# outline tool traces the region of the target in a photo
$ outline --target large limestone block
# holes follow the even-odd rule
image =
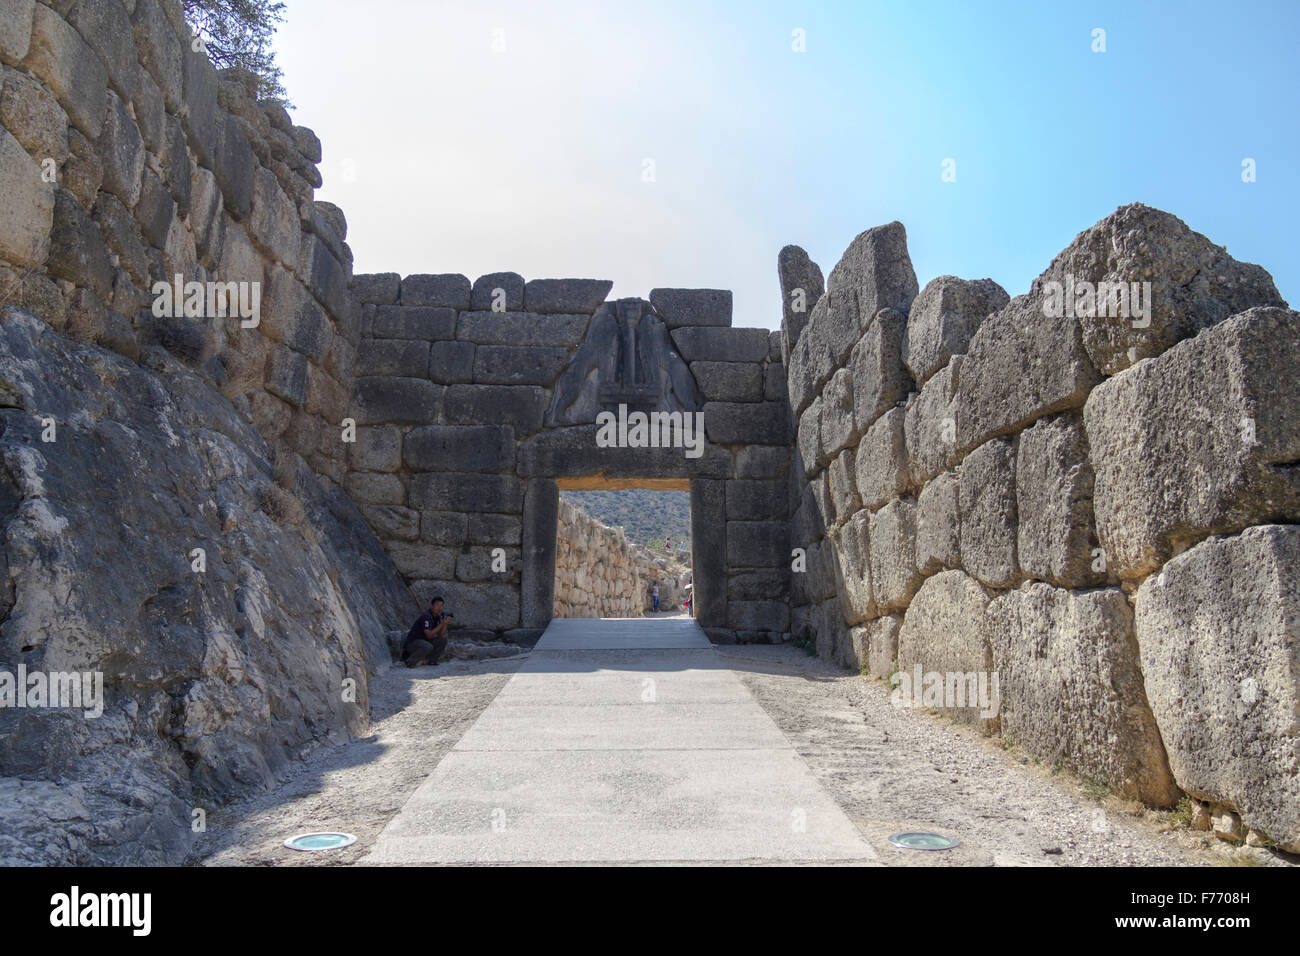
[[[740,402],[757,402],[763,400],[763,369],[759,364],[747,362],[726,362],[698,361],[691,364],[691,371],[705,401]]]
[[[12,65],[17,64],[26,56],[30,45],[35,4],[33,0],[11,0],[0,7],[0,61]]]
[[[1095,367],[1109,376],[1145,358],[1158,355],[1176,343],[1231,316],[1257,306],[1286,306],[1267,272],[1259,266],[1238,261],[1171,214],[1140,204],[1127,205],[1078,235],[1034,283],[1029,296],[1037,303],[1063,311],[1071,305],[1082,326],[1082,342]],[[1132,298],[1133,283],[1149,283],[1150,311],[1139,317]],[[1048,302],[1050,282],[1059,283],[1058,302]],[[1116,287],[1097,294],[1101,282]],[[1129,294],[1127,311],[1120,288]],[[1066,296],[1072,280],[1073,295]]]
[[[993,657],[986,632],[984,618],[990,595],[979,582],[962,571],[945,571],[928,578],[907,607],[898,636],[899,676],[908,682],[898,687],[900,702],[932,708],[979,729],[986,734],[994,734],[1000,729],[993,698]],[[923,691],[937,679],[942,682],[943,693],[936,699],[927,700]],[[986,694],[986,707],[980,706],[978,690],[982,678]],[[969,693],[973,676],[976,694]]]
[[[898,670],[899,646],[899,638],[904,617],[901,613],[878,617],[868,622],[865,626],[864,644],[866,648],[865,671],[875,677],[888,678]]]
[[[107,248],[95,223],[68,190],[60,187],[55,190],[53,216],[46,267],[50,275],[89,288],[102,302],[110,296],[114,276]]]
[[[443,341],[452,339],[455,333],[457,314],[453,308],[440,307],[379,305],[374,308],[371,332],[374,338],[421,339],[428,341]]]
[[[369,339],[362,341],[355,364],[355,374],[359,376],[396,376],[412,378],[423,378],[428,373],[430,350],[430,343],[426,341],[413,341],[398,339]]]
[[[961,568],[959,478],[954,472],[944,472],[932,479],[921,491],[917,500],[916,533],[916,561],[918,569],[922,574],[930,575],[944,569]]]
[[[746,445],[750,444],[783,446],[789,444],[791,428],[788,407],[785,403],[743,403],[707,402],[702,409],[706,435],[710,441],[722,445],[739,444]]]
[[[1300,527],[1265,524],[1233,536],[1211,538],[1172,559],[1139,588],[1136,604],[1136,626],[1146,690],[1177,784],[1198,799],[1235,808],[1247,826],[1262,832],[1290,853],[1300,851],[1300,684]]]
[[[833,310],[849,313],[849,325],[860,332],[866,329],[882,309],[893,309],[905,317],[918,292],[919,286],[908,254],[905,227],[896,221],[866,230],[854,239],[827,279],[827,294],[831,297]]]
[[[507,472],[513,467],[515,445],[510,427],[493,425],[471,426],[430,425],[413,429],[404,437],[404,460],[411,469],[426,471],[492,472]]]
[[[827,470],[828,484],[837,524],[841,524],[863,507],[856,486],[855,452],[851,449],[844,449],[831,463]]]
[[[354,398],[354,410],[358,425],[383,424],[425,424],[436,419],[443,388],[423,379],[379,376],[356,379]]]
[[[883,413],[905,398],[912,388],[912,381],[902,362],[902,344],[906,323],[905,314],[890,308],[877,314],[851,353],[853,418],[856,434],[863,432]]]
[[[108,91],[108,72],[100,59],[75,30],[47,5],[38,3],[34,11],[29,49],[22,65],[46,84],[58,99],[73,125],[90,140],[98,139],[104,123]]]
[[[726,532],[726,554],[728,567],[777,567],[786,565],[789,559],[789,525],[785,522],[733,521],[728,520]]]
[[[1170,557],[1210,534],[1235,532],[1255,523],[1300,521],[1300,380],[1300,313],[1282,309],[1252,309],[1112,378],[1094,390],[1083,413],[1096,474],[1094,500],[1098,534],[1113,571],[1123,578],[1141,578]]]
[[[964,453],[992,437],[1013,433],[1041,417],[1081,407],[1100,376],[1083,347],[1080,321],[1072,316],[1052,317],[1043,315],[1040,304],[1028,296],[1019,296],[1002,310],[988,317],[976,332],[960,367],[955,414],[959,451]]]
[[[828,320],[823,316],[829,311],[829,298],[823,295],[813,306],[805,330],[816,330],[799,336],[799,340],[791,346],[787,366],[787,386],[789,402],[795,414],[801,414],[819,394],[826,381],[839,365],[832,353],[827,337],[820,331]]]
[[[399,301],[402,305],[440,307],[459,309],[466,309],[470,306],[471,284],[467,277],[457,274],[413,274],[405,277],[401,281]]]
[[[4,129],[0,129],[0,196],[5,197],[0,207],[0,257],[19,267],[36,266],[44,262],[49,252],[49,237],[53,225],[55,202],[54,186],[42,180],[40,167],[25,151],[15,138]]]
[[[681,289],[661,288],[650,291],[649,301],[670,330],[685,326],[712,326],[719,327],[730,326],[732,321],[732,294],[730,290],[701,289]]]
[[[959,481],[960,547],[963,567],[982,582],[993,587],[1007,587],[1016,584],[1021,578],[1017,555],[1016,439],[993,439],[966,456]]]
[[[526,282],[524,298],[524,309],[529,312],[546,314],[553,313],[575,314],[580,313],[593,314],[605,300],[613,284],[611,280],[577,279],[535,279]]]
[[[810,259],[803,249],[794,245],[787,245],[781,249],[778,255],[778,277],[782,293],[783,309],[781,345],[783,362],[788,362],[790,353],[797,342],[809,318],[812,309],[824,291],[824,280],[820,267]]]
[[[572,348],[580,344],[591,320],[588,314],[567,315],[563,314],[544,315],[517,311],[466,311],[459,313],[456,325],[456,338],[481,344],[556,347]]]
[[[874,597],[880,609],[889,611],[905,609],[921,585],[923,578],[916,567],[915,556],[915,523],[916,503],[909,499],[901,498],[894,500],[870,516],[869,543],[871,577]]]
[[[168,111],[177,114],[182,113],[183,91],[183,58],[180,40],[157,0],[136,0],[131,18],[135,45],[139,62],[156,82],[161,91]]]
[[[908,315],[902,348],[904,362],[917,383],[922,384],[947,363],[953,355],[964,354],[974,333],[986,317],[1006,306],[1011,299],[1004,289],[991,279],[966,280],[953,276],[941,276],[929,282],[912,303]]]
[[[567,349],[556,347],[538,347],[491,345],[476,346],[474,362],[474,381],[479,384],[522,385],[548,386],[552,384],[566,364],[569,354]]]
[[[853,375],[850,369],[842,368],[833,375],[827,383],[821,396],[822,409],[820,431],[820,458],[827,460],[832,459],[843,449],[857,443],[862,432],[855,427],[854,412]]]
[[[766,520],[783,519],[786,513],[787,497],[784,480],[733,480],[728,483],[726,491],[726,513],[729,520]]]
[[[1071,414],[1040,421],[1020,434],[1015,472],[1018,525],[1017,536],[1017,556],[1023,574],[1069,588],[1083,588],[1103,583],[1106,577],[1100,555],[1093,555],[1097,545],[1092,499],[1094,478],[1088,455],[1087,439],[1080,416]]]
[[[806,475],[811,476],[821,468],[824,462],[820,437],[821,397],[817,397],[799,416],[796,439],[799,461]]]
[[[130,20],[125,5],[114,0],[77,0],[66,13],[68,21],[92,49],[99,55],[106,65],[109,79],[123,97],[130,99],[134,96],[140,73]]]
[[[253,236],[276,258],[291,270],[294,266],[299,248],[300,222],[295,206],[281,188],[275,176],[271,171],[259,167],[255,174],[249,229]]]
[[[444,415],[449,424],[481,424],[498,423],[511,426],[517,435],[532,434],[541,428],[547,398],[544,390],[536,386],[500,386],[457,384],[447,388],[444,403]],[[442,346],[435,346],[436,353]]]
[[[705,361],[732,362],[761,362],[768,354],[768,329],[695,326],[686,326],[673,329],[670,334],[674,344],[684,360],[688,362]]]
[[[915,482],[925,482],[960,461],[956,425],[957,403],[956,394],[964,357],[957,355],[942,369],[928,380],[919,392],[912,393],[906,406],[904,436],[907,453],[909,477]]]
[[[475,280],[471,293],[471,309],[500,312],[505,311],[519,311],[523,309],[525,282],[519,274],[512,272],[498,272],[484,275]]]
[[[1133,627],[1133,613],[1124,594],[1117,587],[1074,592],[1035,581],[993,599],[987,608],[985,620],[1000,685],[1002,734],[1048,764],[1058,762],[1083,776],[1103,779],[1120,795],[1156,806],[1169,806],[1180,794],[1170,773],[1161,738],[1147,700]]]
[[[481,512],[504,514],[523,514],[523,482],[513,476],[449,472],[423,472],[413,476],[410,485],[410,506],[441,511]]]
[[[865,432],[855,453],[856,487],[863,507],[874,510],[903,491],[908,482],[907,458],[905,442],[905,408],[896,405],[879,417]]]
[[[3,88],[0,92],[0,123],[22,146],[38,164],[46,158],[53,159],[60,166],[69,156],[68,121],[66,113],[53,96],[37,81],[19,70],[7,69],[3,71]]]
[[[869,523],[871,514],[864,510],[857,513],[839,529],[838,535],[823,542],[823,547],[835,548],[837,557],[834,567],[839,604],[846,624],[852,625],[862,623],[873,617],[876,611],[872,582]]]
[[[506,583],[472,583],[437,579],[412,581],[411,591],[418,596],[439,595],[444,598],[446,611],[455,615],[455,623],[458,628],[479,628],[502,630],[518,627],[520,618],[520,593],[518,585]]]

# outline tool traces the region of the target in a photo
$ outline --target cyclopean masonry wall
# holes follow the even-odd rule
[[[1300,850],[1300,631],[1300,376],[1300,314],[1288,310],[1264,269],[1239,262],[1167,213],[1132,204],[1080,234],[1023,295],[1011,300],[994,282],[941,277],[919,289],[899,222],[869,230],[855,239],[822,288],[821,272],[797,246],[783,249],[777,264],[786,305],[782,332],[791,407],[797,418],[798,464],[792,473],[792,544],[807,551],[808,572],[793,576],[792,631],[815,630],[820,654],[875,673],[997,672],[1001,711],[991,720],[968,707],[951,713],[1149,804],[1170,805],[1182,789],[1207,806],[1223,836],[1254,836]],[[1150,282],[1149,316],[1090,315],[1081,286],[1074,310],[1058,308],[1070,276],[1076,282]]]
[[[347,289],[351,258],[339,209],[313,200],[321,144],[275,104],[254,102],[248,76],[215,70],[194,44],[175,0],[79,0],[55,4],[5,0],[0,10],[0,562],[0,670],[102,674],[104,711],[98,718],[61,708],[0,709],[0,861],[48,864],[178,862],[203,844],[191,824],[233,795],[269,785],[311,746],[366,731],[369,675],[388,664],[383,632],[412,620],[418,610],[385,553],[341,487],[346,446],[342,439],[362,310]],[[154,283],[233,281],[260,320],[154,311]]]
[[[353,410],[358,427],[345,484],[416,593],[444,593],[460,624],[531,640],[553,616],[558,488],[690,488],[698,617],[715,641],[777,641],[788,629],[788,513],[786,483],[791,433],[776,332],[731,327],[731,293],[714,290],[655,289],[648,300],[605,301],[611,282],[579,279],[526,281],[514,273],[495,273],[471,282],[461,275],[357,275],[352,287],[364,306]],[[703,416],[704,440],[694,450],[678,447],[600,447],[597,416],[619,408]]]

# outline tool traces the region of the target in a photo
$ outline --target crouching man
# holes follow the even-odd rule
[[[403,660],[407,667],[411,668],[425,664],[436,665],[447,645],[446,635],[449,622],[453,615],[443,613],[444,600],[440,595],[431,598],[429,610],[422,614],[412,626],[403,644]]]

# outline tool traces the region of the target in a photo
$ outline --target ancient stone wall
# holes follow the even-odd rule
[[[807,572],[793,575],[793,630],[814,630],[820,654],[885,677],[896,671],[998,673],[1001,709],[991,720],[969,708],[955,715],[1149,804],[1169,805],[1184,791],[1281,846],[1300,847],[1300,766],[1296,548],[1300,545],[1300,314],[1287,310],[1265,270],[1235,260],[1171,215],[1134,204],[1080,234],[1025,294],[1011,300],[994,282],[941,277],[919,289],[899,222],[869,230],[855,239],[822,288],[821,271],[795,246],[783,250],[778,263],[786,306],[783,328],[790,402],[797,419],[797,465],[792,474],[792,543],[806,552]],[[1100,283],[1150,283],[1146,315],[1100,308],[1086,297]]]
[[[648,300],[605,301],[611,282],[585,279],[525,280],[515,273],[494,273],[474,281],[460,275],[358,275],[351,286],[363,305],[353,410],[359,429],[344,483],[416,593],[439,590],[465,626],[529,635],[547,622],[559,598],[554,592],[559,480],[571,487],[690,487],[698,576],[707,580],[701,620],[718,640],[778,640],[788,629],[788,507],[786,481],[791,435],[776,332],[731,327],[730,293],[713,290],[654,289]],[[595,416],[622,403],[703,415],[705,440],[694,457],[675,447],[601,447]]]
[[[621,529],[609,527],[562,499],[558,511],[554,616],[563,618],[586,617],[634,617],[653,610],[652,586],[660,586],[660,611],[681,610],[691,572],[670,563],[667,556],[654,553],[631,542]]]
[[[644,593],[648,586],[641,573],[635,548],[621,530],[608,527],[562,499],[559,508],[554,616],[567,618],[582,617],[634,617],[642,615],[646,603]]]
[[[252,76],[237,70],[217,71],[195,45],[176,0],[81,0],[57,4],[12,0],[0,18],[0,196],[0,303],[26,307],[67,337],[136,358],[149,346],[161,345],[219,389],[268,441],[304,456],[314,471],[340,482],[345,448],[340,429],[350,398],[361,309],[347,290],[352,260],[343,213],[333,204],[313,201],[322,146],[309,128],[294,125],[280,104],[256,101]],[[248,304],[258,303],[259,320],[208,314],[206,296],[202,313],[154,315],[155,282],[175,283],[242,283]]]
[[[234,795],[271,784],[310,746],[363,732],[368,724],[368,676],[388,663],[383,632],[408,623],[418,611],[384,551],[340,486],[361,308],[348,289],[351,258],[339,209],[313,200],[321,144],[274,103],[255,103],[249,76],[215,69],[195,47],[176,0],[5,0],[0,9],[0,569],[0,668],[101,675],[103,714],[6,708],[0,716],[0,861],[47,864],[178,863],[203,840],[191,828],[196,808],[209,812]],[[185,284],[218,282],[247,309],[232,315],[210,311],[205,284],[193,300]],[[166,309],[154,284],[178,281],[183,304]]]

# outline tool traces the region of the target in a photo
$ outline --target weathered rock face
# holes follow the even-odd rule
[[[910,698],[904,701],[912,706],[931,707],[993,735],[999,728],[997,705],[992,696],[993,657],[983,622],[990,595],[979,582],[962,571],[942,571],[927,579],[907,607],[898,636],[898,661],[900,673],[908,676]],[[945,686],[949,683],[948,675],[963,675],[960,681],[964,693],[972,686],[969,678],[972,674],[977,692],[981,676],[989,693],[988,708],[979,707],[978,693],[965,697],[960,704],[952,694],[929,702],[922,695],[927,680],[916,680],[916,674],[938,675]],[[953,690],[959,681],[953,680]]]
[[[1117,589],[1070,591],[1034,581],[995,598],[987,607],[984,621],[999,679],[1002,735],[1046,762],[1060,762],[1084,776],[1104,778],[1119,794],[1159,806],[1172,805],[1178,794],[1146,696],[1133,628],[1133,613],[1123,593]]]
[[[1210,534],[1234,532],[1257,523],[1300,520],[1300,379],[1300,313],[1282,309],[1251,309],[1107,381],[1090,395],[1084,416],[1096,471],[1097,530],[1116,574],[1133,579],[1152,572],[1169,557]]]
[[[191,811],[270,784],[305,748],[363,730],[368,725],[368,676],[388,660],[383,634],[419,613],[377,542],[341,490],[326,491],[312,473],[288,458],[274,459],[267,444],[225,399],[160,349],[149,350],[140,366],[114,353],[62,339],[31,313],[8,309],[0,322],[1,455],[0,508],[6,583],[0,604],[0,661],[7,672],[98,672],[103,680],[103,716],[63,709],[0,709],[0,776],[15,799],[0,803],[0,860],[40,864],[177,863],[192,848]],[[62,826],[51,832],[45,806],[57,807]]]
[[[1117,373],[1146,357],[1157,356],[1181,340],[1254,306],[1285,306],[1270,276],[1260,266],[1239,262],[1171,214],[1139,203],[1125,206],[1079,235],[1034,283],[1029,297],[1042,305],[1049,295],[1048,283],[1059,282],[1063,296],[1072,279],[1075,294],[1061,304],[1072,304],[1082,330],[1082,342],[1093,365],[1106,376]],[[1150,298],[1143,303],[1148,313],[1141,316],[1132,295],[1134,283],[1150,282]],[[1114,286],[1113,292],[1097,293],[1102,282]],[[1095,299],[1089,304],[1087,287],[1079,283],[1090,283]],[[1126,292],[1129,308],[1123,308]]]
[[[902,350],[903,360],[915,381],[921,385],[948,362],[953,355],[965,354],[972,336],[986,317],[1009,304],[1009,296],[1001,286],[989,279],[963,280],[953,276],[941,276],[929,282],[912,303],[908,315]]]
[[[1136,630],[1146,688],[1178,785],[1198,799],[1238,810],[1245,824],[1291,852],[1300,852],[1300,745],[1295,724],[1300,702],[1300,528],[1290,525],[1261,525],[1229,537],[1212,537],[1171,560],[1139,588],[1136,605]]]
[[[806,552],[808,573],[793,575],[791,616],[796,632],[814,628],[821,656],[883,676],[895,668],[998,673],[1004,705],[1000,730],[1028,750],[1151,804],[1168,805],[1184,786],[1224,820],[1252,817],[1273,839],[1293,826],[1290,817],[1257,822],[1292,797],[1297,727],[1269,715],[1252,733],[1258,760],[1228,782],[1230,744],[1171,715],[1167,720],[1185,739],[1175,748],[1158,716],[1195,697],[1217,715],[1216,672],[1199,655],[1230,671],[1249,655],[1228,635],[1173,665],[1175,638],[1157,655],[1160,686],[1140,656],[1127,593],[1146,593],[1172,558],[1211,535],[1240,533],[1268,522],[1300,523],[1300,392],[1300,314],[1286,310],[1264,270],[1239,262],[1165,212],[1131,205],[1084,231],[1023,294],[1012,300],[993,282],[939,277],[918,294],[900,228],[869,229],[848,249],[789,349],[787,386],[796,421],[796,466],[791,472],[792,544]],[[1201,613],[1228,634],[1251,617],[1288,621],[1296,584],[1284,578],[1240,585],[1262,605],[1251,615],[1226,599]],[[1289,709],[1297,696],[1295,672],[1273,663],[1268,694]],[[1190,612],[1180,605],[1152,617],[1170,635]],[[962,715],[994,733],[1000,724],[967,710]]]

